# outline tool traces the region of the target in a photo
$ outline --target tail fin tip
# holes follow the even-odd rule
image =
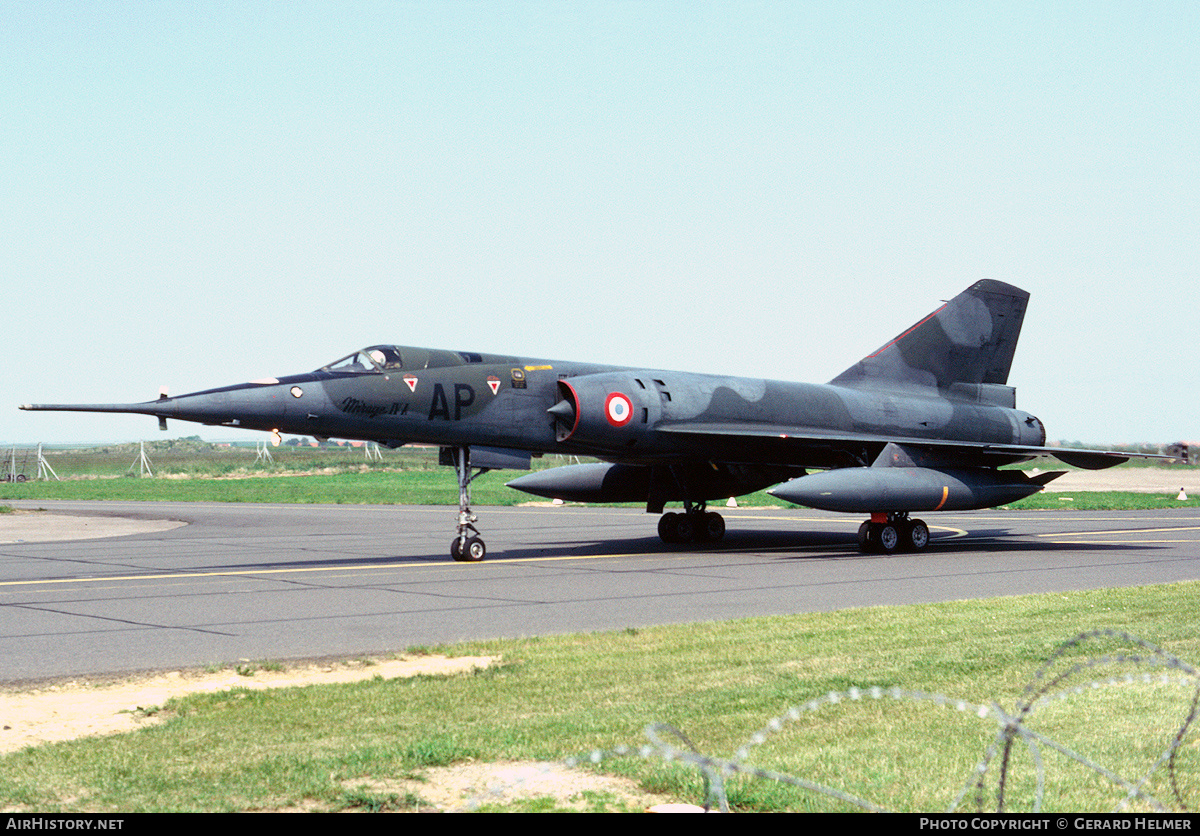
[[[885,387],[892,385],[933,387],[945,389],[956,383],[1006,384],[1029,297],[1028,292],[1000,281],[985,279],[975,283],[876,351],[864,358],[831,381],[835,385]]]

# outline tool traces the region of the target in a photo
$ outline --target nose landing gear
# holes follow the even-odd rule
[[[474,474],[470,462],[470,451],[468,447],[443,448],[443,455],[448,454],[452,455],[459,489],[459,504],[457,534],[450,547],[450,554],[455,561],[468,562],[477,562],[483,560],[486,555],[486,546],[474,524],[478,520],[470,507],[470,483],[478,476],[488,472],[489,468],[478,468]]]

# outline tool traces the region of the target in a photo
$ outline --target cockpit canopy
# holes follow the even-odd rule
[[[348,356],[322,367],[319,371],[339,373],[380,373],[403,368],[400,347],[383,344],[362,349]]]
[[[505,356],[391,345],[375,345],[360,350],[322,367],[317,371],[338,374],[383,374],[406,369],[412,371],[423,369],[459,366],[486,362],[507,363],[517,359]]]

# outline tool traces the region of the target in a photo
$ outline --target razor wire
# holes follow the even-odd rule
[[[1030,757],[1036,777],[1032,812],[1041,812],[1046,792],[1046,765],[1041,750],[1049,749],[1090,770],[1125,793],[1112,812],[1122,812],[1135,799],[1162,813],[1172,809],[1145,789],[1151,778],[1164,768],[1176,811],[1189,810],[1178,779],[1178,755],[1200,709],[1200,675],[1194,667],[1155,645],[1120,630],[1096,630],[1079,634],[1058,646],[1037,670],[1010,713],[995,701],[987,705],[928,692],[898,687],[856,687],[828,693],[792,707],[767,722],[728,758],[703,753],[682,730],[666,723],[650,723],[644,731],[647,742],[638,746],[620,745],[608,750],[597,749],[562,761],[567,768],[598,765],[609,759],[634,757],[680,763],[698,769],[703,781],[705,810],[730,811],[725,779],[736,775],[783,784],[834,799],[866,811],[888,812],[884,807],[838,787],[750,764],[751,751],[803,718],[827,707],[882,700],[929,703],[997,724],[995,735],[964,785],[945,812],[959,812],[969,796],[980,813],[994,798],[994,813],[1005,813],[1013,761],[1022,743]],[[1126,777],[1029,727],[1029,720],[1048,705],[1101,687],[1137,683],[1179,684],[1194,688],[1187,711],[1166,748],[1137,777]],[[1133,644],[1140,652],[1108,653],[1076,661],[1065,658],[1069,651],[1104,638]],[[1087,677],[1098,668],[1113,665],[1149,669],[1117,675]]]

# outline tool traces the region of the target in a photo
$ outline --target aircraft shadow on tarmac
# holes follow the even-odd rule
[[[812,559],[901,560],[914,555],[900,551],[889,555],[860,553],[856,536],[853,532],[756,530],[730,532],[719,544],[665,545],[655,536],[607,540],[550,541],[499,548],[489,555],[492,563],[551,558],[627,557],[741,555],[752,558],[770,556],[785,559]],[[1005,527],[971,530],[964,538],[935,530],[928,549],[919,553],[923,557],[950,556],[974,553],[1004,554],[1089,551],[1098,552],[1156,550],[1164,546],[1145,543],[1098,544],[1094,542],[1070,542],[1015,534]],[[210,571],[262,571],[344,566],[374,567],[401,564],[448,564],[441,550],[427,554],[374,556],[318,557],[312,559],[234,564],[208,567]]]
[[[719,544],[664,545],[655,537],[602,541],[541,543],[534,546],[499,549],[491,555],[495,560],[526,559],[550,556],[578,557],[671,555],[742,554],[753,557],[765,554],[804,559],[902,559],[913,554],[900,551],[890,554],[862,554],[856,533],[812,530],[749,530],[729,531]],[[1163,548],[1159,545],[1133,542],[1118,544],[1075,543],[1038,537],[1024,537],[1005,528],[997,527],[970,531],[965,537],[936,531],[932,534],[929,548],[922,555],[933,557],[940,554],[1098,551],[1136,551]]]

